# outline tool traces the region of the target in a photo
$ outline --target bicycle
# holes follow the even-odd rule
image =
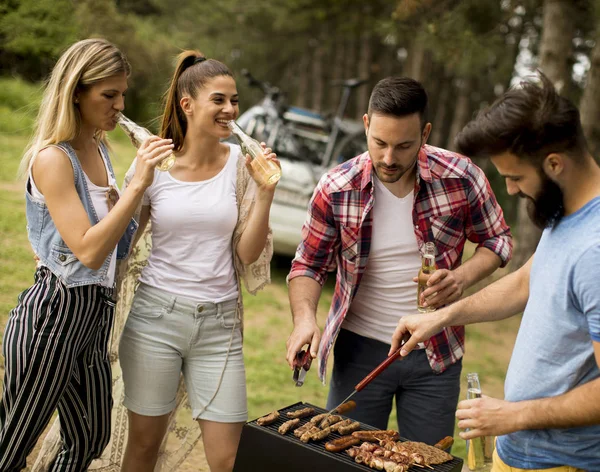
[[[263,141],[279,155],[293,159],[306,160],[326,168],[355,156],[367,149],[363,123],[343,119],[353,89],[363,85],[367,81],[358,79],[351,79],[331,82],[342,87],[342,94],[335,115],[329,118],[306,109],[287,105],[285,97],[279,88],[255,78],[245,69],[242,73],[246,78],[249,85],[261,89],[264,94],[263,100],[249,109],[239,117],[238,123],[249,134],[259,140]]]
[[[273,231],[274,251],[292,257],[301,239],[301,229],[304,222],[309,201],[320,177],[330,168],[337,164],[361,154],[367,149],[363,123],[342,119],[353,89],[363,84],[362,80],[354,79],[336,82],[342,87],[340,102],[333,117],[327,117],[302,108],[289,106],[285,97],[278,87],[256,79],[247,71],[242,71],[250,86],[258,88],[263,91],[264,97],[259,103],[251,107],[238,118],[237,122],[248,134],[261,141],[276,152],[282,167],[282,176],[276,188],[270,214],[270,224]]]

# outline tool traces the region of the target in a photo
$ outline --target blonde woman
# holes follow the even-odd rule
[[[125,389],[124,403],[129,411],[129,433],[122,471],[150,471],[154,469],[171,414],[176,406],[180,374],[184,378],[193,418],[198,421],[202,434],[207,461],[212,472],[226,472],[232,469],[243,424],[247,419],[245,372],[242,351],[241,315],[242,311],[240,278],[250,270],[249,265],[271,256],[268,221],[275,185],[261,185],[238,146],[221,142],[231,134],[226,122],[236,119],[239,113],[237,85],[227,66],[196,51],[185,51],[180,56],[167,94],[161,136],[172,138],[175,147],[176,165],[168,172],[156,172],[154,181],[145,192],[140,220],[140,229],[152,222],[152,247],[147,266],[141,271],[140,282],[121,338],[119,354]],[[240,203],[242,194],[253,202],[249,206]],[[277,163],[276,156],[266,149],[267,158]]]
[[[105,132],[116,128],[116,114],[123,109],[130,67],[124,55],[112,44],[102,39],[88,39],[74,44],[61,56],[53,70],[45,90],[34,136],[21,164],[21,170],[26,176],[26,211],[28,236],[38,261],[34,284],[19,295],[17,306],[11,311],[4,335],[3,348],[5,373],[0,411],[0,471],[16,471],[25,467],[27,457],[57,407],[61,425],[62,449],[51,467],[52,471],[82,471],[102,452],[110,438],[111,374],[107,346],[114,310],[113,290],[116,260],[127,255],[137,225],[132,217],[153,177],[156,164],[170,153],[173,146],[170,140],[154,137],[145,142],[138,151],[136,172],[127,190],[119,196],[105,141]]]

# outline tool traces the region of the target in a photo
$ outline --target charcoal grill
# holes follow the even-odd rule
[[[283,436],[276,431],[287,419],[286,412],[306,407],[314,407],[317,413],[326,413],[326,410],[307,403],[299,402],[279,410],[280,418],[273,424],[266,426],[260,426],[253,420],[244,425],[233,471],[238,472],[315,472],[319,471],[336,472],[345,472],[359,470],[373,472],[374,470],[363,464],[358,464],[344,452],[338,453],[333,453],[326,450],[324,445],[327,441],[341,437],[338,433],[332,432],[325,441],[303,443],[291,432]],[[433,469],[413,467],[409,470],[416,472],[460,472],[463,464],[463,459],[454,457],[451,461],[442,464],[432,465]],[[377,428],[361,423],[361,430],[376,430]],[[301,419],[301,425],[310,420],[309,417]],[[403,437],[399,441],[407,441]]]

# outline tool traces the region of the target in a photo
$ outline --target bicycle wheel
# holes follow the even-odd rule
[[[342,140],[335,146],[332,158],[332,165],[336,165],[364,153],[367,149],[367,144],[365,132],[363,131],[344,136]]]

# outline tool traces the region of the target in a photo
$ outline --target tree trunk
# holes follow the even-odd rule
[[[470,97],[473,80],[469,78],[461,78],[456,81],[458,95],[457,96],[452,123],[448,138],[447,149],[454,151],[456,148],[455,143],[455,139],[457,135],[469,121],[471,117],[471,102]]]
[[[415,39],[408,52],[408,61],[407,66],[406,75],[418,81],[422,81],[423,75],[423,71],[425,68],[426,56],[426,52],[425,47],[422,41]]]
[[[323,64],[326,52],[323,41],[321,39],[314,52],[312,62],[312,93],[311,108],[316,111],[321,111],[323,104],[324,87]]]
[[[358,72],[357,69],[359,44],[355,36],[353,35],[346,39],[345,49],[346,53],[344,68],[344,77],[341,79],[348,79],[356,77]],[[356,109],[355,103],[350,99],[345,114],[347,116],[353,116],[354,112]],[[341,87],[334,87],[331,92],[337,97],[336,104],[339,102],[342,91]]]
[[[569,88],[571,80],[571,57],[573,49],[573,39],[575,28],[574,21],[575,17],[571,0],[545,0],[544,4],[542,40],[540,46],[540,68],[554,84],[559,92]],[[526,201],[519,201],[518,210],[518,243],[515,247],[512,269],[516,270],[528,260],[535,251],[542,233],[532,222],[528,216],[526,208]]]
[[[583,128],[591,154],[600,164],[600,43],[600,30],[596,35],[596,43],[591,53],[590,61],[591,63],[588,73],[584,90],[580,106],[581,119]]]
[[[347,49],[347,41],[342,37],[336,38],[334,47],[335,55],[333,59],[331,81],[338,81],[345,78],[345,57]],[[327,84],[327,95],[328,109],[334,114],[339,101],[339,97],[336,93],[336,88],[331,87],[331,84]]]
[[[360,52],[360,56],[358,68],[358,75],[360,79],[369,80],[371,74],[372,52],[372,36],[369,31],[365,31],[361,36]],[[368,104],[370,93],[369,87],[365,84],[357,88],[355,92],[357,95],[357,107],[356,118],[360,119],[363,114],[367,112]]]
[[[429,118],[432,123],[432,130],[429,142],[433,145],[439,147],[443,147],[445,134],[448,128],[447,123],[452,86],[452,78],[447,72],[445,66],[441,71],[440,75],[441,79],[439,83],[439,90],[434,115],[429,117]]]
[[[310,77],[310,73],[309,66],[311,58],[311,49],[306,49],[302,55],[298,67],[298,80],[297,93],[296,97],[295,102],[298,107],[306,107],[308,97],[308,93]]]
[[[575,30],[575,13],[572,0],[545,0],[544,4],[542,37],[540,47],[540,68],[554,84],[560,94],[570,87],[571,80],[573,41]]]

